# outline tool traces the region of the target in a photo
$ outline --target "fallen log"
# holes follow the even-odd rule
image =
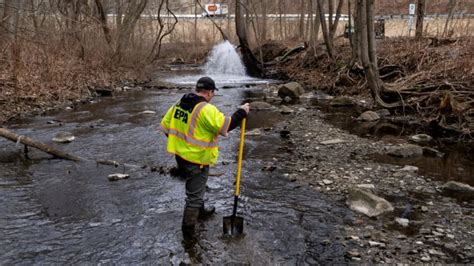
[[[14,142],[19,143],[36,148],[42,151],[52,155],[58,158],[74,161],[78,162],[79,161],[83,161],[84,159],[65,152],[38,141],[25,136],[19,135],[4,128],[0,128],[0,137],[3,137]]]
[[[25,144],[25,154],[27,154],[27,146],[31,146],[49,154],[57,158],[69,160],[77,162],[84,161],[94,161],[98,164],[104,165],[108,165],[116,167],[120,166],[124,167],[135,168],[139,168],[140,166],[125,163],[112,160],[91,160],[70,154],[53,147],[34,139],[25,136],[19,135],[15,133],[4,128],[0,128],[0,137],[2,137],[17,143]]]

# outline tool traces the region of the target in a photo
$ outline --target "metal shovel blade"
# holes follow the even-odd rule
[[[224,235],[235,236],[241,235],[243,232],[244,219],[242,217],[231,215],[232,216],[227,216],[223,218],[223,231]]]

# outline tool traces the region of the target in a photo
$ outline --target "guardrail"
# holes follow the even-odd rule
[[[266,17],[272,19],[280,18],[287,19],[300,19],[300,14],[267,14]],[[383,15],[375,16],[375,18],[383,18],[387,20],[392,19],[407,19],[411,16],[408,14],[400,14],[396,15]],[[206,17],[201,14],[193,15],[195,14],[176,14],[175,16],[179,19],[206,19]],[[458,13],[453,15],[453,18],[459,19],[460,18],[474,18],[474,14],[468,13]],[[426,19],[447,18],[448,14],[431,14],[423,16]],[[212,18],[217,19],[234,19],[236,15],[232,14],[227,15],[211,16]],[[156,19],[159,17],[156,15],[148,15],[142,14],[141,17],[143,19]],[[341,21],[347,21],[349,17],[345,14],[342,14],[339,19]],[[173,18],[173,16],[168,14],[161,14],[160,17],[163,18]],[[116,14],[108,14],[107,17],[116,17]],[[308,19],[311,15],[305,14],[305,18]],[[329,14],[325,14],[326,20],[329,18]],[[317,16],[313,13],[313,17]],[[258,15],[256,16],[262,17],[262,15]],[[335,17],[333,15],[333,20]]]

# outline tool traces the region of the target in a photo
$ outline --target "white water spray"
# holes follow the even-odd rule
[[[213,48],[210,54],[204,67],[205,71],[205,74],[209,75],[220,74],[242,76],[246,76],[246,71],[241,59],[234,46],[228,41],[224,41]]]

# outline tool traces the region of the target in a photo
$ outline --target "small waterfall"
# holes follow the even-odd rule
[[[234,46],[228,41],[225,41],[215,46],[214,46],[210,54],[204,67],[206,75],[220,74],[229,75],[242,76],[246,76],[246,71],[241,59]]]

